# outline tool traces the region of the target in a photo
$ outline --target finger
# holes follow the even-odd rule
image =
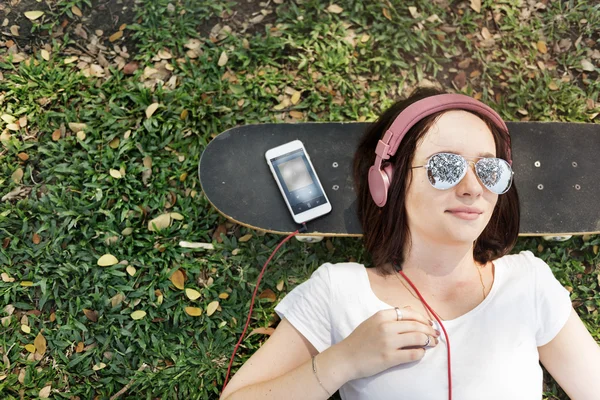
[[[417,333],[422,333],[436,338],[440,336],[440,332],[431,326],[422,323],[417,321],[405,320],[396,322],[394,321],[386,323],[386,332],[393,334],[402,334],[414,332]]]
[[[436,338],[424,333],[420,332],[412,332],[406,334],[400,335],[398,339],[398,349],[409,349],[428,348],[435,347],[439,342]]]
[[[428,319],[427,317],[420,313],[409,308],[400,308],[399,311],[401,315],[401,320],[409,320],[416,321],[429,326],[433,326],[433,322]],[[394,321],[398,321],[398,314],[394,308],[389,310],[390,319]]]

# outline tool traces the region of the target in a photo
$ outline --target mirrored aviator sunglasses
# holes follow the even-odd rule
[[[429,181],[434,188],[441,190],[447,190],[457,185],[465,176],[470,162],[460,155],[451,153],[438,153],[431,156],[428,160],[426,165],[411,167],[414,168],[425,168],[427,175]],[[474,163],[476,174],[481,182],[487,189],[496,194],[502,194],[507,192],[510,188],[512,184],[514,172],[508,162],[500,158],[484,157],[476,157],[480,159]]]

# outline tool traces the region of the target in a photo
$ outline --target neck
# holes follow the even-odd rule
[[[444,293],[451,287],[459,286],[464,282],[472,282],[474,278],[478,276],[475,267],[476,263],[473,256],[473,244],[451,244],[446,245],[439,243],[428,243],[421,241],[412,244],[411,248],[405,253],[404,262],[402,266],[403,272],[419,287],[440,293]]]

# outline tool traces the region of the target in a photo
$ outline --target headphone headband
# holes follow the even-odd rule
[[[369,185],[372,196],[376,204],[382,207],[387,202],[387,191],[391,182],[391,168],[382,168],[383,161],[388,159],[395,154],[401,141],[406,134],[417,122],[430,115],[444,110],[457,109],[479,112],[492,120],[497,127],[508,133],[507,126],[500,116],[491,108],[485,104],[468,96],[459,94],[441,94],[424,98],[410,105],[399,114],[384,134],[383,138],[379,140],[375,151],[376,155],[375,164],[369,169]],[[507,150],[508,163],[512,166],[510,143]]]

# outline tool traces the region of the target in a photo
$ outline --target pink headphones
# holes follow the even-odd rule
[[[393,168],[390,163],[382,167],[383,160],[387,160],[395,154],[403,137],[417,122],[427,116],[444,110],[457,109],[476,111],[490,118],[498,128],[508,132],[506,125],[500,116],[490,107],[466,95],[454,94],[441,94],[428,97],[411,104],[399,114],[386,132],[383,138],[379,140],[375,151],[376,157],[374,165],[369,168],[368,179],[370,192],[374,201],[379,207],[383,207],[387,201],[387,196],[393,174]],[[507,155],[509,164],[512,164],[510,146]]]

